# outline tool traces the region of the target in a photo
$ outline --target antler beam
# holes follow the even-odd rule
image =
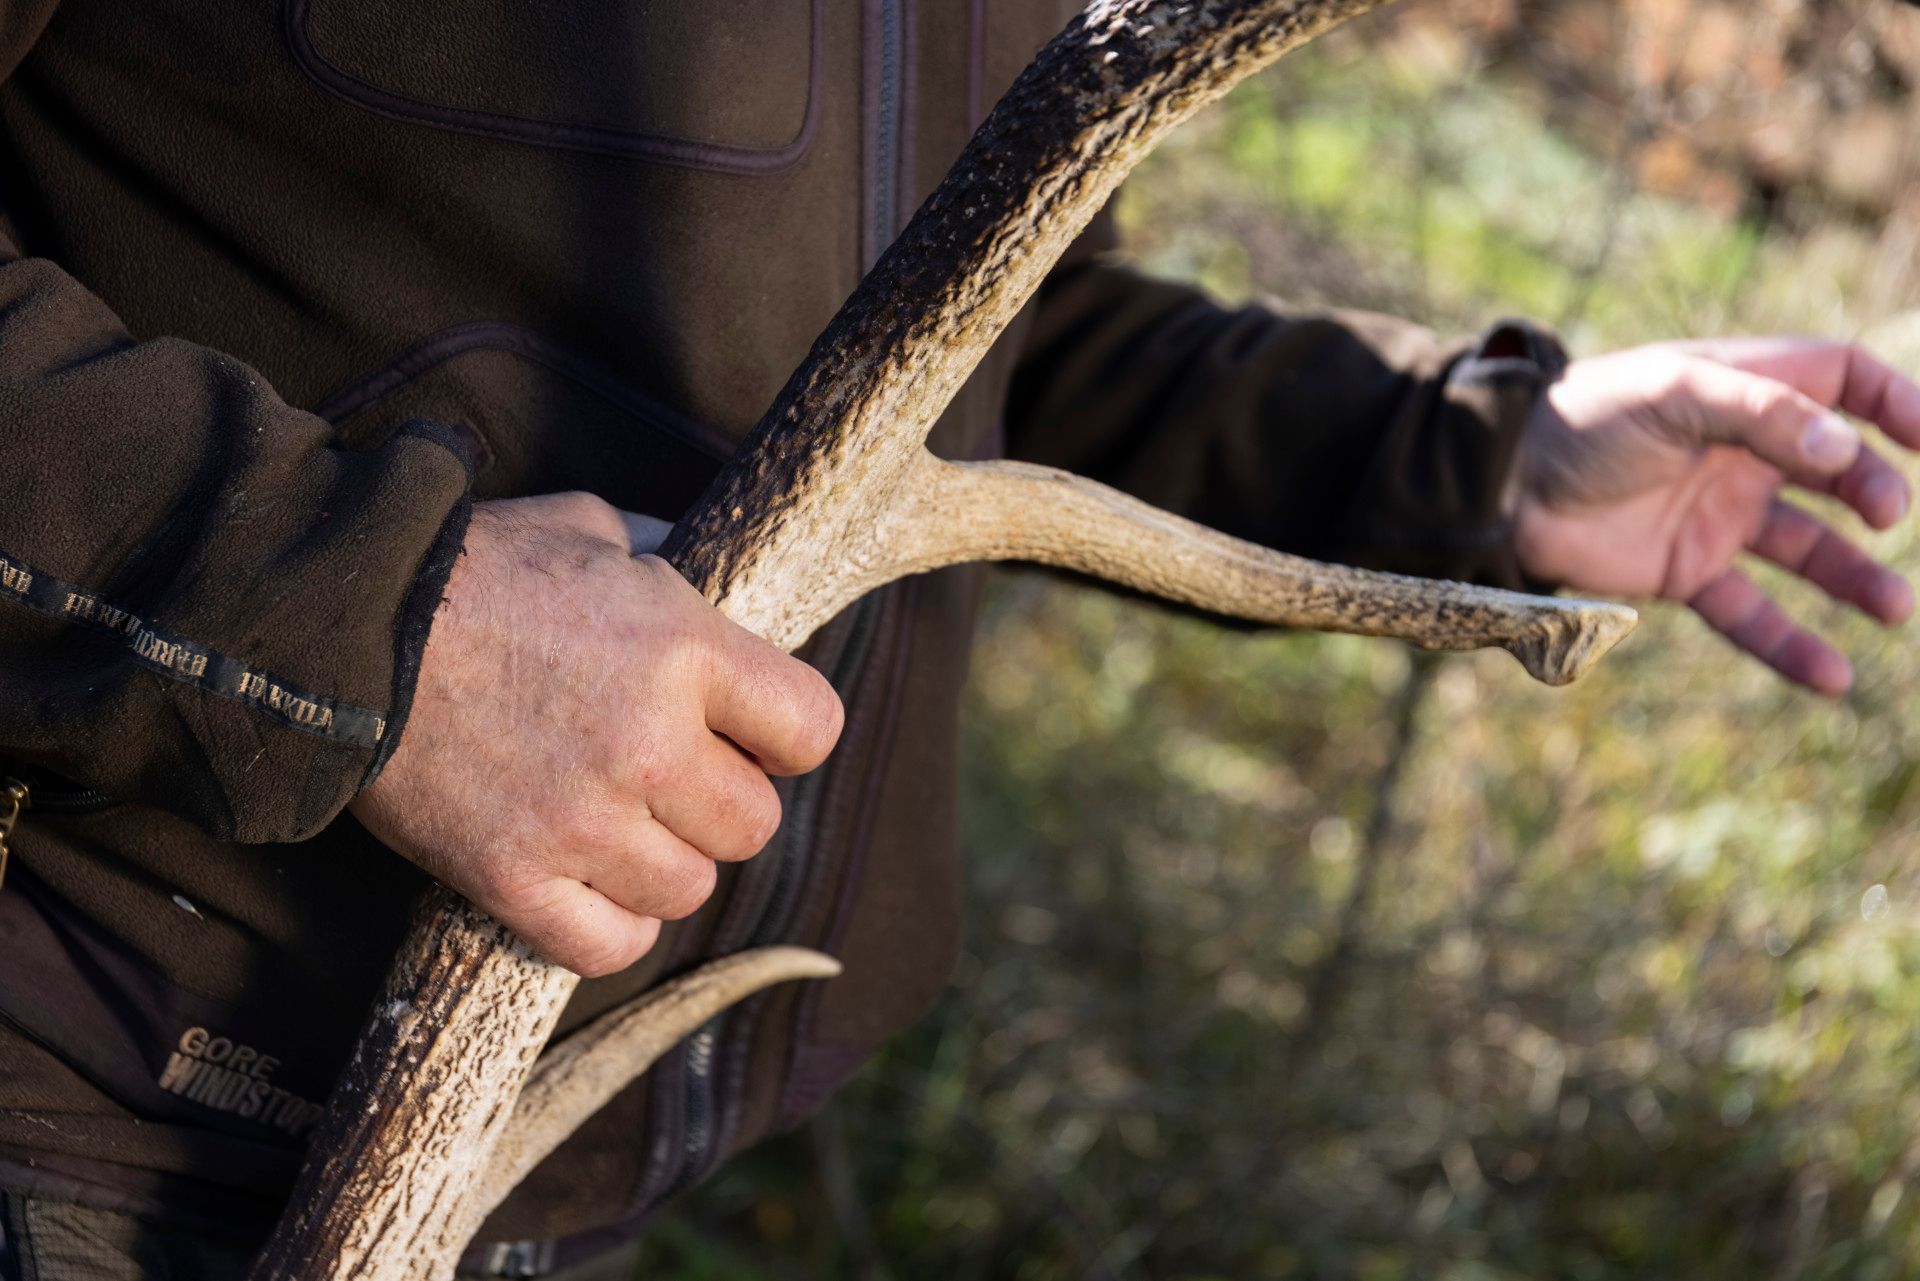
[[[930,427],[1064,251],[1138,161],[1170,130],[1246,76],[1375,0],[1095,0],[1015,83],[937,191],[834,319],[745,444],[663,546],[662,555],[732,619],[790,649],[856,596],[904,574],[970,559],[1030,558],[1079,570],[1207,608],[1281,624],[1396,636],[1444,648],[1505,645],[1544,680],[1568,680],[1633,625],[1631,611],[1587,602],[1556,602],[1328,567],[1255,549],[1059,473],[1002,464],[976,468],[934,462],[923,446]],[[336,1094],[280,1228],[250,1275],[254,1281],[444,1281],[484,1211],[534,1159],[557,1125],[572,1124],[645,1067],[625,1046],[656,1040],[651,1006],[610,1016],[577,1051],[563,1050],[522,1113],[514,1106],[576,980],[526,952],[503,927],[443,891],[430,897]],[[824,957],[793,972],[826,974]]]

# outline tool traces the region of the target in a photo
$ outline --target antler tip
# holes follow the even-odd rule
[[[1634,629],[1640,616],[1633,608],[1613,602],[1582,600],[1556,600],[1552,609],[1542,611],[1534,625],[1505,646],[1534,678],[1550,686],[1564,686],[1580,678]]]
[[[767,972],[778,973],[787,979],[823,979],[836,977],[842,973],[844,967],[838,959],[821,952],[800,946],[781,945],[765,949],[764,956]]]

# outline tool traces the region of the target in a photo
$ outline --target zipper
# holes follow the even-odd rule
[[[0,808],[4,808],[5,786],[15,782],[26,792],[31,792],[31,809],[44,813],[69,814],[87,814],[110,808],[120,803],[119,798],[107,793],[37,769],[0,769]]]
[[[743,939],[727,950],[766,946],[783,941],[805,884],[805,875],[814,862],[818,813],[826,787],[826,770],[804,777],[808,787],[795,789],[792,808],[793,833],[781,858],[770,867],[774,886],[756,920],[748,925]],[[886,602],[878,593],[859,603],[846,645],[835,667],[832,683],[845,697],[850,697],[872,651]]]
[[[708,1172],[724,1128],[716,1080],[751,1049],[745,1037],[730,1037],[737,1011],[723,1012],[690,1036],[676,1054],[678,1073],[664,1063],[658,1080],[670,1091],[669,1115],[679,1122],[680,1136],[672,1167],[636,1198],[632,1221],[643,1218]],[[734,889],[736,896],[762,892],[761,879],[768,880],[764,900],[751,917],[714,940],[715,955],[782,941],[817,865],[817,813],[832,764],[796,781],[777,845],[764,851],[749,864]],[[904,130],[906,0],[878,0],[880,77],[874,133],[874,179],[865,211],[873,237],[864,267],[869,270],[900,231],[900,160]],[[864,670],[893,594],[883,588],[852,606],[848,638],[829,678],[833,686],[846,698]]]
[[[904,23],[903,0],[880,0],[880,54],[881,72],[878,99],[878,118],[875,139],[875,188],[872,205],[875,257],[891,244],[899,230],[897,193],[903,110]]]
[[[32,808],[41,812],[74,815],[95,813],[112,807],[120,803],[118,798],[100,791],[75,785],[65,787],[51,786],[41,782],[32,788]]]
[[[98,812],[118,804],[118,799],[107,793],[36,771],[17,770],[0,774],[0,888],[4,887],[13,834],[23,814],[30,809],[44,813],[76,815]]]
[[[778,847],[763,851],[745,870],[772,881],[770,889],[756,914],[714,941],[714,952],[721,956],[749,947],[779,942],[808,883],[807,873],[818,865],[816,817],[830,770],[825,768],[805,776],[796,783]],[[677,1097],[681,1123],[680,1144],[673,1170],[646,1202],[649,1211],[708,1172],[722,1128],[717,1086],[723,1062],[730,1068],[749,1048],[744,1038],[728,1038],[735,1011],[722,1012],[687,1039]],[[853,605],[848,638],[829,678],[835,689],[847,698],[866,666],[889,598],[884,589]],[[739,882],[735,893],[747,893],[750,887]]]
[[[536,1278],[548,1275],[553,1270],[556,1251],[553,1241],[523,1240],[509,1243],[497,1243],[490,1247],[484,1264],[486,1276],[506,1278]]]
[[[713,1083],[717,1044],[724,1029],[724,1018],[718,1017],[690,1037],[687,1051],[685,1111],[683,1121],[680,1167],[668,1195],[697,1178],[705,1166],[713,1145],[717,1107]]]
[[[879,0],[880,75],[874,136],[874,181],[867,210],[873,234],[870,268],[899,233],[899,177],[904,128],[906,0]],[[711,1165],[720,1119],[715,1081],[724,1047],[729,1067],[749,1046],[728,1040],[732,1012],[723,1012],[688,1039],[676,1101],[683,1127],[676,1168],[648,1200],[648,1211],[701,1177]],[[781,941],[814,865],[815,817],[829,770],[824,768],[799,780],[791,800],[784,839],[749,865],[750,871],[764,867],[773,884],[754,920],[715,943],[718,954]],[[889,593],[871,593],[855,606],[850,635],[830,680],[846,696],[866,665]]]

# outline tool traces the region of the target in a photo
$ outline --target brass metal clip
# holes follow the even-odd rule
[[[22,812],[30,806],[30,792],[26,784],[12,777],[0,778],[0,888],[4,887],[5,876],[10,851],[8,842]]]

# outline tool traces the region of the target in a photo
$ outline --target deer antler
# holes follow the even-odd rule
[[[968,559],[1028,558],[1076,569],[1224,613],[1282,624],[1396,636],[1436,647],[1507,646],[1542,680],[1569,680],[1633,626],[1632,611],[1600,603],[1550,600],[1323,566],[1239,543],[1062,473],[1010,464],[966,466],[936,462],[923,448],[928,429],[1063,252],[1139,159],[1175,126],[1258,68],[1376,0],[1096,0],[1022,75],[903,234],[842,308],[742,448],[661,550],[689,581],[734,620],[791,649],[858,595],[903,575]],[[251,1274],[254,1281],[442,1281],[486,1209],[557,1135],[644,1068],[633,1043],[663,1039],[651,1021],[662,1003],[703,1021],[709,1008],[669,994],[607,1017],[559,1052],[520,1112],[513,1107],[576,979],[533,956],[500,925],[441,890],[429,898],[337,1091],[285,1217]],[[728,995],[733,986],[706,974],[707,995]]]
[[[780,946],[750,950],[710,963],[600,1017],[540,1059],[519,1098],[511,1120],[495,1146],[490,1165],[470,1197],[467,1209],[473,1229],[553,1149],[661,1056],[717,1014],[755,992],[782,980],[834,978],[842,969],[836,960],[805,948]]]
[[[1461,650],[1498,646],[1511,652],[1536,679],[1555,686],[1575,680],[1635,626],[1635,611],[1612,603],[1550,598],[1324,564],[1232,538],[1072,473],[1019,462],[947,463],[922,450],[868,536],[875,558],[858,568],[873,577],[866,585],[852,568],[834,585],[849,598],[901,575],[965,562],[1023,560],[1064,568],[1221,615],[1287,627],[1399,638],[1432,649]]]

